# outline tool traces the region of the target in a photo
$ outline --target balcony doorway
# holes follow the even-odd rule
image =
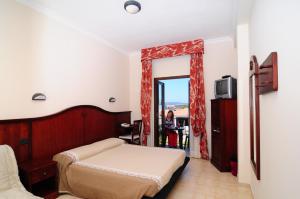
[[[188,74],[183,76],[178,76],[158,78],[154,78],[154,143],[157,147],[180,148],[186,150],[188,153],[190,146],[189,106],[189,85],[190,79]],[[170,117],[173,112],[174,118]]]

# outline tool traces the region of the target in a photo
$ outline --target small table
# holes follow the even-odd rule
[[[18,165],[19,169],[20,177],[22,182],[28,191],[32,192],[34,195],[42,197],[46,199],[53,199],[57,198],[58,194],[57,181],[57,164],[55,161],[49,160],[31,160],[25,162]]]
[[[131,124],[128,126],[122,126],[121,124],[121,127],[123,131],[122,135],[124,135],[131,134],[133,127],[133,125]]]
[[[183,149],[183,133],[184,127],[177,127],[173,128],[168,128],[171,130],[177,131],[176,130],[178,131],[179,141],[179,148],[182,149]]]
[[[133,125],[131,124],[127,126],[122,126],[121,124],[121,127],[123,132],[119,137],[119,138],[124,140],[128,143],[131,144],[135,144],[132,141],[132,137]]]

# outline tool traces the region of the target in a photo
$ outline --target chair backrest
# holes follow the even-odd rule
[[[135,120],[133,123],[133,127],[132,134],[135,135],[141,135],[142,125],[142,120]]]
[[[143,123],[142,120],[134,120],[133,122],[133,126],[131,134],[132,138],[131,136],[131,143],[140,145],[141,143],[141,139],[142,135],[141,137]],[[135,138],[136,135],[138,135],[138,138]]]
[[[189,125],[188,122],[188,118],[186,117],[178,117],[176,118],[177,122],[177,124],[178,122],[180,127],[188,126]]]
[[[18,174],[18,169],[16,159],[13,151],[11,147],[7,145],[0,145],[0,192],[6,190],[13,188],[20,188],[25,190],[23,186],[20,181]]]

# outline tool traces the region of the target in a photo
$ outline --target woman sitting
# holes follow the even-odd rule
[[[169,110],[167,114],[167,116],[165,122],[165,132],[168,138],[168,143],[169,147],[176,148],[177,148],[177,134],[175,130],[174,119],[174,115],[173,111]]]

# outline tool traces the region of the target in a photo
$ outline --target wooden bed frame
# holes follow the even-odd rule
[[[45,159],[43,158],[51,159],[54,155],[63,151],[85,145],[111,137],[118,137],[122,132],[120,124],[125,122],[129,123],[131,122],[130,111],[122,112],[109,112],[95,106],[89,105],[80,105],[78,106],[72,107],[52,115],[34,118],[0,120],[0,144],[5,144],[9,145],[13,148],[18,164],[19,164],[28,160]],[[167,185],[159,192],[151,199],[165,199],[177,181],[190,159],[186,157],[184,164],[175,172]],[[149,199],[149,197],[143,197],[143,199]]]
[[[0,144],[6,144],[11,146],[15,153],[18,164],[31,159],[52,158],[57,153],[108,138],[113,137],[118,137],[122,131],[120,125],[122,122],[130,123],[130,111],[124,112],[109,112],[95,106],[87,105],[81,105],[72,107],[55,114],[47,116],[35,118],[4,120],[0,120]]]

